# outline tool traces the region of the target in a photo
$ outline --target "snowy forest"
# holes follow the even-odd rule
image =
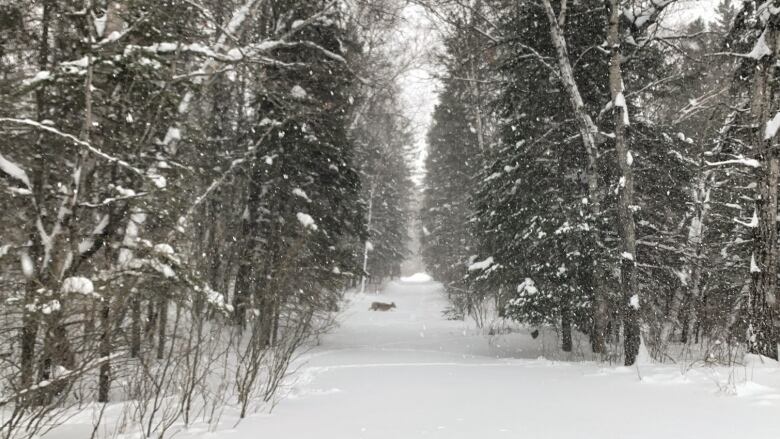
[[[333,368],[363,373],[356,356],[317,364],[318,355],[371,348],[371,355],[431,355],[435,351],[513,359],[548,355],[590,367],[720,367],[727,375],[748,358],[777,361],[780,324],[776,294],[780,269],[778,194],[780,180],[780,0],[0,0],[0,438],[201,437],[247,423],[246,437],[304,437],[292,411],[278,430],[261,430],[268,418],[252,416],[313,395],[339,394],[349,381],[325,389],[305,387]],[[475,368],[469,379],[489,378],[492,370]],[[721,387],[741,394],[732,374]],[[418,437],[391,429],[376,437]],[[362,437],[367,426],[355,430],[332,437]],[[438,357],[423,364],[452,367]],[[500,351],[520,339],[523,349]],[[468,337],[452,348],[452,334]],[[424,70],[424,84],[409,80]],[[428,107],[409,108],[414,97]]]
[[[674,1],[542,2],[477,3],[444,17],[456,29],[446,40],[444,84],[430,133],[424,208],[424,258],[431,274],[445,284],[456,314],[470,314],[479,320],[491,303],[507,317],[535,325],[552,324],[560,329],[562,350],[571,350],[573,330],[588,335],[592,352],[634,363],[643,340],[652,356],[662,360],[672,343],[701,344],[714,361],[727,360],[736,348],[777,359],[776,289],[778,274],[777,202],[778,176],[777,132],[780,122],[777,66],[780,47],[780,3],[719,1],[713,21],[698,20],[673,28],[674,14],[664,14]]]

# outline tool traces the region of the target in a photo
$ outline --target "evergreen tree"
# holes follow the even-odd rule
[[[403,258],[406,197],[409,187],[403,154],[405,125],[396,119],[381,120],[379,131],[403,133],[385,145],[366,143],[359,152],[351,132],[359,81],[352,67],[360,54],[361,36],[375,29],[351,27],[352,5],[320,1],[213,0],[152,2],[143,0],[82,2],[45,0],[0,4],[0,67],[0,179],[3,238],[0,249],[3,314],[17,325],[2,335],[12,351],[2,368],[3,401],[14,404],[13,417],[1,429],[13,432],[21,425],[39,425],[79,389],[78,401],[106,401],[120,389],[112,388],[113,377],[138,375],[140,390],[154,389],[158,396],[180,398],[175,416],[189,420],[194,390],[213,374],[215,343],[227,343],[240,366],[233,374],[242,410],[261,390],[263,398],[271,398],[279,381],[256,379],[262,367],[283,375],[295,350],[317,332],[337,305],[345,286],[361,274],[361,254],[354,244],[367,238],[358,154],[391,164],[377,205],[386,219],[379,223],[377,273]],[[231,324],[249,328],[245,344]],[[133,361],[115,362],[126,351]],[[395,102],[383,109],[396,112]],[[165,367],[150,367],[153,359]]]
[[[358,256],[348,244],[349,238],[364,235],[363,208],[359,201],[360,186],[358,174],[353,162],[354,147],[347,134],[353,80],[342,57],[344,48],[350,38],[338,25],[338,16],[318,22],[300,33],[316,47],[312,48],[294,46],[277,51],[278,60],[288,65],[303,64],[306,68],[289,70],[283,63],[262,73],[263,85],[254,104],[256,119],[250,142],[257,145],[250,172],[247,203],[242,234],[250,239],[239,267],[234,304],[237,322],[242,322],[250,303],[258,310],[261,321],[260,343],[272,343],[276,336],[285,306],[296,306],[300,300],[319,300],[333,304],[347,273],[359,273]],[[296,21],[311,15],[323,6],[318,1],[309,4],[278,2],[274,11],[291,28]]]
[[[407,232],[410,218],[408,210],[411,199],[412,187],[407,158],[408,149],[412,141],[407,121],[400,116],[400,109],[396,99],[397,92],[393,87],[384,92],[380,91],[371,97],[372,104],[366,107],[353,134],[358,145],[361,180],[363,184],[362,197],[367,208],[368,222],[368,242],[363,249],[366,275],[377,284],[384,279],[400,275],[400,265],[408,256],[407,246],[409,237]]]
[[[485,16],[495,13],[492,6],[479,1],[469,6],[455,5],[443,15],[456,32],[446,39],[445,50],[440,59],[447,69],[443,82],[444,86],[428,133],[425,185],[421,216],[423,231],[421,242],[423,260],[430,272],[444,283],[457,315],[470,314],[479,325],[483,324],[486,301],[495,298],[495,291],[470,289],[467,277],[469,267],[480,256],[476,253],[475,240],[471,233],[470,224],[473,220],[473,208],[471,196],[474,190],[475,176],[491,146],[494,126],[487,108],[487,102],[495,91],[492,81],[494,74],[491,68],[496,49],[494,43],[479,29],[489,24]]]
[[[464,279],[468,261],[472,253],[472,244],[468,231],[468,224],[472,211],[469,204],[469,194],[472,189],[473,174],[479,161],[478,141],[473,122],[461,98],[463,91],[458,82],[454,81],[446,86],[434,111],[432,125],[429,132],[424,195],[421,217],[423,227],[422,248],[423,260],[431,274],[445,285],[456,306],[461,312],[467,310],[472,302],[464,292]]]

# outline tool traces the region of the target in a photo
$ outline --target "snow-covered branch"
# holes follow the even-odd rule
[[[6,158],[0,153],[0,170],[4,173],[9,177],[24,184],[28,190],[32,190],[32,185],[29,178],[26,173],[22,168],[22,167]]]
[[[737,164],[746,166],[754,168],[759,168],[761,165],[759,161],[755,159],[747,159],[741,156],[736,159],[716,162],[704,162],[709,166],[719,166],[724,165]]]
[[[77,369],[66,371],[48,380],[41,381],[34,385],[16,392],[12,395],[0,400],[0,408],[10,403],[18,400],[22,398],[26,395],[46,388],[58,382],[69,380],[79,376],[93,369],[122,355],[121,353],[114,353],[106,357],[96,359],[92,361],[88,361]]]
[[[108,162],[115,163],[122,167],[131,171],[145,178],[147,177],[144,172],[125,161],[116,157],[109,155],[91,144],[71,134],[65,133],[50,125],[41,123],[30,119],[21,119],[0,117],[0,122],[4,122],[29,126],[63,138],[77,145],[84,147],[95,155],[108,161]]]
[[[641,31],[657,22],[659,16],[666,8],[677,0],[651,0],[646,3],[642,2],[640,6],[631,6],[623,9],[622,14],[632,25],[636,29]]]
[[[176,231],[183,232],[190,218],[205,200],[217,189],[229,179],[227,178],[243,165],[251,160],[257,154],[257,148],[271,133],[278,124],[272,124],[253,145],[248,148],[240,158],[233,160],[228,168],[206,188],[206,190],[197,197],[178,220],[178,226],[169,234],[169,238]],[[285,123],[290,119],[285,119],[281,124]]]
[[[145,192],[141,192],[137,193],[129,193],[114,197],[110,197],[106,198],[101,201],[96,203],[88,202],[80,202],[79,206],[83,207],[94,208],[103,207],[120,201],[124,201],[132,199],[144,197],[144,196],[149,195]]]

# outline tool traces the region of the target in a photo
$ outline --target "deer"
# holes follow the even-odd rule
[[[388,311],[396,307],[395,303],[393,302],[389,304],[380,302],[373,302],[370,307],[369,310],[374,311]]]

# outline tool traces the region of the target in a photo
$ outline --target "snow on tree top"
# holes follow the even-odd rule
[[[259,123],[259,126],[264,126],[271,125],[276,126],[281,125],[281,122],[264,117]]]
[[[777,133],[780,128],[780,112],[778,112],[772,119],[768,121],[766,126],[764,139],[769,140],[775,137]]]
[[[304,228],[309,228],[313,230],[317,230],[318,228],[313,218],[309,215],[305,213],[299,212],[295,215]]]
[[[75,276],[73,277],[69,277],[64,280],[62,284],[61,291],[63,293],[76,293],[85,295],[89,295],[94,293],[94,286],[91,280],[85,277],[79,276]]]
[[[684,133],[680,132],[678,132],[677,135],[678,139],[682,141],[691,144],[695,142],[691,139],[692,138],[687,137]]]
[[[98,37],[102,37],[104,33],[106,25],[107,18],[107,14],[104,13],[103,15],[94,18],[94,23],[96,34]]]
[[[751,256],[750,268],[750,272],[753,273],[759,273],[762,271],[761,270],[758,266],[755,259],[755,255],[753,253]]]
[[[61,305],[59,301],[55,299],[41,306],[41,312],[46,315],[48,315],[61,309]]]
[[[751,218],[750,222],[744,222],[738,219],[739,218],[734,218],[733,221],[737,223],[750,228],[754,228],[758,227],[758,217],[757,212],[754,208],[753,216]]]
[[[525,278],[523,282],[518,285],[517,289],[518,293],[526,293],[532,295],[538,293],[538,289],[535,286],[535,282],[530,278]]]
[[[174,127],[170,127],[166,133],[165,138],[164,136],[163,144],[166,145],[170,144],[173,141],[177,141],[181,139],[181,133],[180,129]]]
[[[295,85],[291,90],[291,94],[294,98],[299,99],[305,99],[307,96],[307,92],[299,85]]]
[[[771,0],[767,0],[761,4],[756,8],[759,13],[759,17],[762,23],[766,23],[772,16],[776,15],[780,15],[780,6],[775,6]]]
[[[52,74],[48,71],[38,71],[33,78],[28,79],[24,81],[24,85],[29,86],[37,83],[43,81],[50,79],[51,75]]]
[[[622,115],[623,121],[626,126],[630,125],[630,122],[628,114],[628,110],[623,92],[617,94],[614,100],[614,106],[617,108],[622,108]]]
[[[468,271],[483,270],[487,269],[488,268],[494,264],[494,258],[491,256],[482,261],[471,263],[468,267]]]
[[[485,182],[489,182],[489,181],[493,180],[502,176],[502,173],[500,172],[494,172],[494,173],[484,179]]]
[[[32,259],[26,252],[21,254],[20,258],[20,262],[22,267],[22,271],[25,277],[30,278],[34,275],[34,265]]]
[[[174,255],[175,253],[173,248],[169,244],[163,243],[159,243],[161,244],[156,244],[153,249],[157,253],[167,255]]]
[[[205,294],[207,301],[214,306],[218,308],[223,309],[231,313],[234,309],[231,304],[226,303],[224,295],[213,289],[209,285],[205,285],[203,291]]]
[[[179,114],[186,114],[189,109],[189,105],[193,95],[192,94],[191,92],[187,92],[179,104],[177,110]]]
[[[772,51],[767,44],[765,36],[767,31],[765,30],[758,39],[751,52],[746,55],[746,57],[758,60],[764,57],[772,54]]]
[[[308,196],[302,189],[298,188],[293,188],[292,193],[296,196],[305,199],[308,203],[312,201]]]

